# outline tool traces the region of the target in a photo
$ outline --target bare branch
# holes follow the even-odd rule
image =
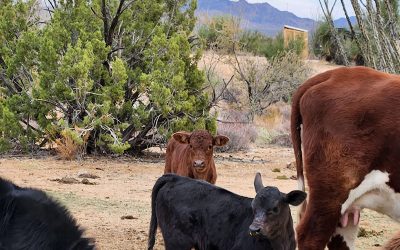
[[[67,109],[61,105],[61,104],[51,100],[37,99],[35,99],[33,100],[38,101],[50,104],[60,109],[66,114],[68,113],[68,109]]]
[[[99,15],[94,9],[93,7],[90,7],[91,10],[94,15],[100,19],[104,21],[104,17]]]

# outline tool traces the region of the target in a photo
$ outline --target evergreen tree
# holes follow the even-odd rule
[[[29,146],[33,146],[37,138],[42,135],[41,131],[32,125],[32,119],[34,119],[36,111],[32,104],[32,86],[36,83],[37,77],[36,63],[38,44],[38,19],[35,14],[38,6],[34,0],[23,1],[1,0],[0,3],[0,88],[1,92],[0,97],[0,152],[12,149],[18,146],[22,146],[25,150]]]
[[[194,27],[196,2],[192,0],[158,0],[150,1],[100,0],[52,1],[51,17],[42,28],[37,21],[31,26],[30,8],[37,6],[34,1],[9,1],[5,8],[3,3],[0,8],[0,34],[8,34],[11,38],[0,35],[0,46],[1,72],[0,85],[6,89],[2,102],[3,107],[0,111],[7,120],[15,124],[16,133],[31,139],[30,144],[36,144],[68,137],[89,152],[110,153],[139,152],[148,147],[158,145],[163,142],[173,131],[185,129],[206,128],[215,130],[214,120],[208,115],[208,98],[202,91],[204,79],[203,73],[196,68],[201,51],[193,49],[188,39]],[[18,86],[22,86],[15,90],[7,85],[14,80],[16,76],[20,77]],[[12,136],[3,132],[9,128],[1,129],[3,133],[2,138],[5,142]],[[12,39],[14,30],[19,30],[19,39]],[[26,14],[19,9],[26,8]],[[10,26],[10,19],[15,20]]]

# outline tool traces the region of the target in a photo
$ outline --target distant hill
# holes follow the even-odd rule
[[[242,24],[245,28],[259,31],[267,35],[273,36],[282,30],[284,25],[288,25],[312,31],[316,28],[316,21],[308,18],[301,18],[288,11],[281,11],[267,3],[257,3],[251,4],[244,0],[240,0],[236,2],[228,0],[198,0],[198,8],[196,14],[200,21],[205,17],[209,17],[221,15],[231,15],[240,17],[242,20]]]
[[[349,26],[346,18],[340,18],[334,21],[334,23],[335,27],[340,28],[349,28]],[[350,21],[352,24],[353,25],[357,25],[357,20],[355,16],[351,16],[350,18],[349,16]]]

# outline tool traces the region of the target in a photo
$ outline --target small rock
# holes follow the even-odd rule
[[[282,180],[286,180],[289,178],[285,175],[280,175],[275,178],[277,179]]]
[[[82,173],[78,175],[79,178],[83,178],[96,179],[101,177],[98,176],[93,174],[87,173]]]
[[[292,162],[288,162],[286,166],[287,169],[296,170],[296,162],[294,161]]]
[[[65,184],[74,184],[81,183],[78,180],[72,177],[62,177],[61,179],[57,178],[55,179],[51,179],[51,181],[54,181]]]
[[[136,217],[131,216],[133,215],[123,215],[125,216],[121,216],[121,218],[122,220],[127,219],[131,220],[132,219],[139,219]]]
[[[95,182],[91,182],[87,179],[85,178],[83,179],[82,179],[81,183],[87,185],[96,185],[96,183]]]

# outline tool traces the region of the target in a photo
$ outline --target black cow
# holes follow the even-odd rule
[[[83,231],[77,226],[76,222],[67,210],[40,190],[28,188],[22,188],[9,181],[0,178],[0,250],[68,250],[89,250],[94,249],[93,240],[82,237]]]
[[[296,248],[292,217],[290,211],[289,204],[297,206],[306,198],[306,193],[297,190],[286,194],[281,192],[275,187],[263,187],[260,173],[257,173],[254,181],[254,185],[257,193],[254,199],[243,197],[205,182],[171,174],[160,177],[154,185],[152,193],[152,213],[149,233],[148,250],[153,249],[157,227],[159,224],[164,240],[166,250],[188,250],[192,248],[200,250],[210,250],[269,249],[290,250]]]

